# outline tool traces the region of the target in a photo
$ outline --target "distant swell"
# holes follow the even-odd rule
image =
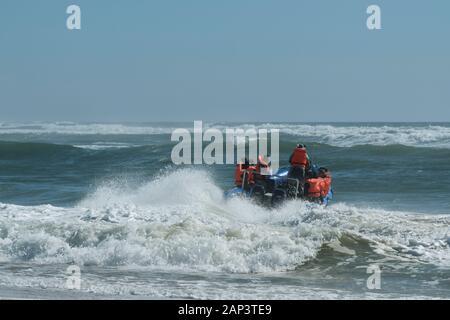
[[[212,127],[225,130],[227,128],[252,129],[279,129],[282,134],[305,142],[319,143],[341,147],[350,147],[358,145],[375,145],[379,146],[392,145],[401,145],[419,147],[450,148],[450,127],[447,123],[430,125],[426,124],[288,124],[270,123],[258,124],[246,123],[236,124],[204,123],[204,129]],[[0,123],[0,140],[2,135],[29,135],[39,137],[45,135],[95,135],[102,136],[113,135],[117,136],[138,135],[169,135],[177,128],[185,128],[192,131],[194,123],[150,124],[116,124],[96,123],[86,124],[67,122],[57,123]]]
[[[36,156],[46,156],[58,154],[63,154],[69,152],[76,152],[77,148],[73,146],[67,145],[62,145],[46,143],[37,143],[15,142],[8,142],[0,141],[0,159],[32,158]]]
[[[44,158],[48,160],[69,159],[73,161],[82,156],[86,156],[85,161],[93,160],[97,161],[101,158],[109,159],[113,156],[131,156],[153,155],[156,150],[160,151],[162,150],[166,151],[161,156],[170,157],[170,151],[173,144],[169,143],[161,146],[147,145],[141,146],[121,144],[109,144],[71,145],[44,143],[5,142],[0,140],[0,160],[20,160],[29,161],[31,165],[36,158]]]
[[[154,145],[144,145],[112,143],[106,144],[93,144],[81,145],[79,144],[71,145],[44,143],[10,142],[0,141],[0,160],[23,160],[32,162],[35,158],[58,159],[70,159],[75,160],[81,156],[85,156],[84,161],[94,160],[97,161],[103,157],[106,159],[111,159],[116,156],[125,157],[129,159],[138,159],[139,157],[150,158],[156,155],[169,161],[171,152],[174,145],[171,141]],[[419,156],[423,155],[423,149],[415,147],[398,144],[388,145],[356,145],[349,148],[348,152],[354,153],[357,157],[376,156]],[[280,142],[280,154],[288,156],[296,140],[292,139],[282,139]],[[311,150],[316,151],[322,149],[338,150],[345,147],[334,147],[330,145],[319,143],[309,143],[308,146]],[[450,158],[450,149],[435,148],[433,151],[433,156],[444,158]],[[281,161],[285,160],[282,156]]]
[[[36,135],[49,134],[74,135],[142,135],[165,134],[171,133],[176,127],[170,127],[146,125],[116,124],[96,123],[86,124],[67,122],[59,122],[57,123],[0,123],[0,134],[32,134]]]

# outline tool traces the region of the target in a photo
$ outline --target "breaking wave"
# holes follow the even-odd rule
[[[279,129],[282,134],[286,134],[306,141],[326,144],[341,147],[350,147],[358,145],[374,145],[378,146],[391,145],[401,145],[419,147],[450,148],[450,126],[446,124],[325,124],[283,124],[275,123],[253,124],[238,124],[204,123],[204,129],[212,127],[220,129],[232,128],[249,129]],[[193,123],[151,124],[124,124],[90,123],[86,124],[67,122],[58,122],[54,123],[0,123],[0,134],[16,134],[39,135],[48,134],[71,135],[152,135],[171,134],[174,129],[181,127],[192,131]]]
[[[138,124],[101,123],[90,123],[57,122],[53,123],[0,123],[0,134],[32,134],[36,135],[43,134],[81,135],[145,135],[166,134],[170,134],[175,128],[159,125],[161,126]]]
[[[238,273],[264,272],[293,270],[317,257],[325,244],[339,244],[342,239],[348,237],[370,244],[373,252],[396,259],[411,259],[441,265],[449,265],[449,217],[395,212],[337,204],[325,208],[293,200],[277,210],[266,209],[242,199],[225,200],[221,189],[216,185],[209,172],[187,169],[160,176],[136,189],[132,189],[119,182],[105,183],[75,207],[64,208],[47,205],[27,207],[0,203],[0,262],[29,261],[40,264],[75,263],[82,265],[121,266],[142,266],[148,268],[169,268],[199,271],[220,271]]]
[[[339,147],[351,147],[359,145],[373,145],[377,146],[398,145],[402,145],[416,147],[450,148],[450,127],[447,125],[425,125],[413,124],[397,125],[385,124],[387,125],[377,124],[334,125],[328,124],[277,124],[267,123],[255,125],[253,124],[242,125],[238,128],[251,129],[267,128],[278,129],[282,133],[296,137],[306,141],[326,144]]]

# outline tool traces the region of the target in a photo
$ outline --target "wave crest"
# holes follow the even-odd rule
[[[450,126],[446,124],[427,125],[423,124],[316,124],[285,124],[275,123],[253,124],[224,124],[204,123],[205,130],[211,127],[224,130],[228,128],[251,129],[279,129],[281,133],[297,137],[309,142],[322,143],[340,147],[351,147],[357,145],[395,145],[399,144],[408,146],[423,147],[450,148]],[[38,135],[47,134],[68,135],[152,135],[171,134],[177,127],[182,127],[192,131],[193,124],[180,123],[176,124],[123,124],[93,123],[89,124],[66,122],[58,122],[56,123],[0,123],[0,134],[15,134]],[[104,146],[100,145],[93,148],[100,148]]]

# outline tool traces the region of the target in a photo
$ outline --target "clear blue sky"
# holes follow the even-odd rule
[[[450,1],[386,0],[305,0],[109,0],[0,0],[0,121],[189,121],[193,120],[292,121],[450,121]],[[82,8],[82,31],[66,30],[66,7],[76,3]],[[366,7],[377,3],[382,9],[382,31],[369,31],[366,27]]]

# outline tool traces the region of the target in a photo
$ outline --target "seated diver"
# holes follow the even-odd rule
[[[305,145],[301,144],[297,144],[296,148],[293,151],[289,159],[291,166],[288,173],[288,178],[293,179],[297,179],[299,183],[297,192],[299,196],[303,196],[304,194],[305,175],[306,171],[310,166],[310,159],[307,152]]]
[[[319,168],[318,178],[312,178],[306,179],[305,188],[305,196],[314,202],[323,203],[323,199],[328,195],[331,185],[331,180],[332,180],[330,171],[326,168],[323,167]]]
[[[256,165],[251,163],[250,162],[246,157],[243,162],[239,162],[236,166],[235,173],[235,184],[237,187],[241,187],[245,190],[247,190],[255,183],[254,178],[256,167]]]
[[[257,182],[264,186],[266,190],[269,187],[267,183],[270,182],[266,177],[270,176],[272,173],[270,166],[270,161],[266,160],[264,156],[260,155],[259,154],[257,164],[252,163],[255,161],[249,161],[246,157],[243,162],[239,162],[236,166],[235,173],[235,185],[244,189],[247,190],[251,187]]]

